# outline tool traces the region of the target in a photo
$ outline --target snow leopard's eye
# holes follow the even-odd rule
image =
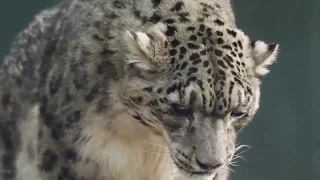
[[[233,110],[230,114],[231,117],[236,118],[240,118],[246,115],[247,113],[247,112],[239,110]]]
[[[171,105],[172,111],[176,114],[180,116],[189,117],[191,117],[193,114],[192,109],[189,107],[181,105],[176,103],[172,103]]]

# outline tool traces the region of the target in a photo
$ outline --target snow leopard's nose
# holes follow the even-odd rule
[[[208,170],[212,170],[220,167],[221,165],[222,167],[222,162],[217,162],[219,161],[214,162],[210,163],[212,162],[202,162],[197,158],[196,157],[196,161],[198,165],[201,169]]]

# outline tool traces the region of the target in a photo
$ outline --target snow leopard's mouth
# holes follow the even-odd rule
[[[194,175],[198,175],[203,176],[212,175],[213,172],[211,171],[199,171],[195,170],[190,166],[192,165],[185,164],[187,163],[182,161],[184,160],[182,160],[177,157],[172,157],[172,159],[174,163],[177,167],[180,170],[185,172],[186,173],[190,174],[191,176]]]
[[[192,171],[188,169],[184,168],[186,167],[181,166],[177,163],[174,164],[181,170],[191,175],[196,175],[205,176],[213,174],[211,173],[213,172],[203,171]]]

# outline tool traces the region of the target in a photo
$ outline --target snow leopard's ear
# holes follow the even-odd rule
[[[269,71],[268,66],[275,62],[278,53],[278,49],[279,45],[277,44],[267,44],[264,42],[259,40],[257,41],[251,41],[250,46],[251,44],[252,52],[252,56],[255,64],[254,69],[255,67],[255,73],[258,77],[262,77],[268,73]]]
[[[126,44],[128,51],[126,62],[129,67],[133,67],[141,71],[153,71],[151,72],[161,71],[161,69],[165,67],[168,62],[168,52],[166,48],[168,44],[166,38],[161,28],[157,26],[150,28],[147,32],[131,31],[126,31],[125,36]]]

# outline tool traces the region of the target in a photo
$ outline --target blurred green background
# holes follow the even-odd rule
[[[233,0],[238,27],[243,30],[253,39],[261,39],[270,43],[274,42],[280,44],[280,52],[277,64],[271,67],[272,72],[265,78],[262,89],[261,107],[253,122],[240,134],[239,142],[252,146],[251,150],[243,154],[247,161],[240,160],[240,166],[233,168],[237,173],[232,173],[232,180],[320,180],[320,121],[316,113],[316,107],[320,107],[319,95],[320,87],[319,79],[316,68],[320,68],[320,0],[306,0],[302,1],[286,0]],[[0,0],[0,58],[6,54],[15,35],[26,27],[36,14],[42,9],[59,2],[58,0]]]

